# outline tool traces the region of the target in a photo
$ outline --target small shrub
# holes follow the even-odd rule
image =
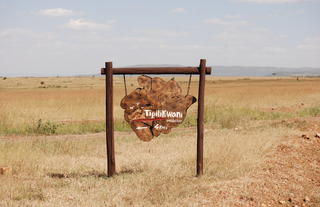
[[[56,123],[49,121],[43,122],[42,119],[39,119],[36,124],[36,126],[30,127],[28,131],[32,133],[39,134],[43,134],[47,135],[56,134],[58,129],[61,125],[61,124]]]

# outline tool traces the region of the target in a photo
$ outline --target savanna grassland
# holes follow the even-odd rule
[[[187,117],[182,126],[173,130],[169,135],[162,135],[147,143],[139,141],[123,119],[123,111],[118,104],[124,95],[124,86],[122,77],[116,77],[114,82],[115,98],[114,103],[116,164],[118,175],[112,178],[105,177],[106,154],[105,150],[104,123],[105,112],[104,77],[50,77],[46,78],[0,78],[0,167],[8,167],[11,171],[0,175],[0,206],[255,206],[279,204],[277,195],[267,197],[259,196],[251,199],[251,190],[242,179],[252,180],[252,174],[256,175],[284,143],[288,143],[290,137],[298,137],[302,134],[314,133],[320,126],[320,78],[245,78],[233,78],[207,77],[206,88],[204,176],[195,178],[196,130],[196,103],[189,109]],[[310,183],[309,206],[320,204],[320,197],[315,196],[319,189]],[[137,87],[135,76],[128,76],[127,85],[129,92]],[[185,92],[187,88],[188,77],[175,77]],[[194,77],[191,86],[191,94],[197,96],[197,77]],[[231,182],[233,187],[226,189],[220,196],[219,185],[228,186]],[[320,160],[314,164],[316,170],[320,169]],[[310,146],[318,146],[317,140],[313,142],[311,138]],[[320,156],[319,149],[310,156]],[[299,146],[298,141],[291,146]],[[290,151],[283,151],[286,156]],[[234,183],[241,183],[234,188]],[[277,169],[272,165],[269,169]],[[307,142],[304,149],[309,146]]]

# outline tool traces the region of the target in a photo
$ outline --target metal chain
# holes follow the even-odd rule
[[[125,96],[127,96],[127,91],[126,78],[124,73],[123,75],[124,84],[125,90]]]
[[[189,78],[188,89],[187,87],[187,92],[186,96],[190,95],[189,94],[191,81],[192,75],[193,74],[190,74]]]

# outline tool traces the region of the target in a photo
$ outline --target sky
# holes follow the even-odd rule
[[[141,64],[175,64],[195,66],[199,64],[199,58],[207,58],[207,65],[242,66],[310,67],[320,67],[320,0],[172,0],[86,0],[0,0],[0,76],[11,75],[59,75],[92,74],[98,73],[106,61],[112,61],[114,67]]]

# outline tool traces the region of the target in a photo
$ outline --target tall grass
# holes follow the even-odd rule
[[[104,131],[105,104],[104,95],[104,79],[88,77],[64,77],[59,78],[13,78],[0,82],[0,135],[57,134],[78,134],[99,132]],[[232,79],[228,80],[217,80],[209,76],[206,87],[206,97],[205,124],[217,128],[233,128],[244,125],[250,121],[279,120],[293,118],[319,116],[320,89],[315,79],[306,79],[298,82],[292,79],[276,80],[272,79],[268,80],[255,79],[241,80]],[[120,107],[119,103],[124,94],[123,83],[122,79],[115,78],[115,85],[114,89],[115,97],[114,104],[115,130],[124,131],[130,130],[128,124],[124,122],[123,111]],[[197,104],[193,104],[189,110],[186,119],[181,127],[196,126],[196,115]],[[136,82],[136,76],[127,78],[129,91],[137,87]],[[54,88],[38,88],[43,81],[47,85],[60,85],[68,87]],[[183,89],[186,89],[188,81],[185,77],[177,77]],[[191,94],[197,95],[197,79],[191,83]],[[284,108],[284,110],[270,110],[272,108]]]
[[[306,108],[299,112],[299,115],[303,117],[310,117],[308,116],[315,117],[320,116],[320,106],[316,106],[312,107]]]
[[[245,125],[247,121],[270,120],[278,120],[292,118],[315,116],[319,116],[320,107],[305,108],[304,110],[297,113],[279,112],[267,112],[256,109],[242,108],[237,108],[230,106],[225,106],[207,105],[205,112],[205,124],[210,127],[221,128],[233,128]],[[105,130],[105,121],[87,121],[63,122],[45,121],[40,119],[18,125],[12,126],[14,125],[4,118],[1,120],[0,135],[33,135],[70,134],[97,133]],[[191,127],[196,126],[196,118],[197,114],[194,112],[190,112],[180,127]],[[122,119],[115,119],[115,131],[127,131],[131,129],[128,123]]]
[[[296,112],[266,111],[242,107],[241,108],[232,106],[218,106],[214,104],[208,105],[207,103],[205,111],[205,123],[208,127],[233,129],[234,128],[244,126],[250,121],[281,120],[290,118],[313,117],[320,115],[320,106],[316,106],[305,108]],[[96,133],[105,131],[105,121],[94,121],[87,120],[81,121],[73,121],[63,122],[46,120],[39,119],[17,124],[8,119],[2,114],[0,118],[0,135],[41,135],[64,134],[73,134]],[[191,127],[196,126],[197,113],[191,110],[184,121],[179,127]],[[127,131],[131,129],[128,123],[123,119],[117,118],[114,125],[116,131]]]
[[[283,128],[267,128],[263,130],[237,131],[228,129],[216,130],[207,130],[205,134],[205,154],[204,166],[205,174],[200,178],[195,179],[195,149],[196,135],[194,129],[179,130],[167,136],[160,137],[148,143],[141,142],[131,133],[116,133],[116,155],[118,175],[113,178],[106,178],[105,173],[105,141],[103,135],[91,135],[52,137],[39,137],[27,139],[9,140],[0,140],[0,166],[11,166],[14,174],[0,177],[1,186],[0,191],[0,206],[17,206],[21,205],[36,206],[138,206],[186,206],[199,205],[197,198],[205,195],[212,190],[212,182],[220,180],[227,180],[236,178],[254,170],[256,165],[262,161],[266,153],[281,141],[281,137],[296,132]]]
[[[19,125],[16,125],[12,128],[9,123],[4,121],[1,122],[0,131],[0,135],[43,135],[76,134],[97,133],[105,131],[105,121],[88,121],[66,122],[62,122],[44,121],[41,119],[27,123],[23,123]],[[115,131],[127,131],[131,129],[127,122],[123,120],[115,120],[114,126]]]

